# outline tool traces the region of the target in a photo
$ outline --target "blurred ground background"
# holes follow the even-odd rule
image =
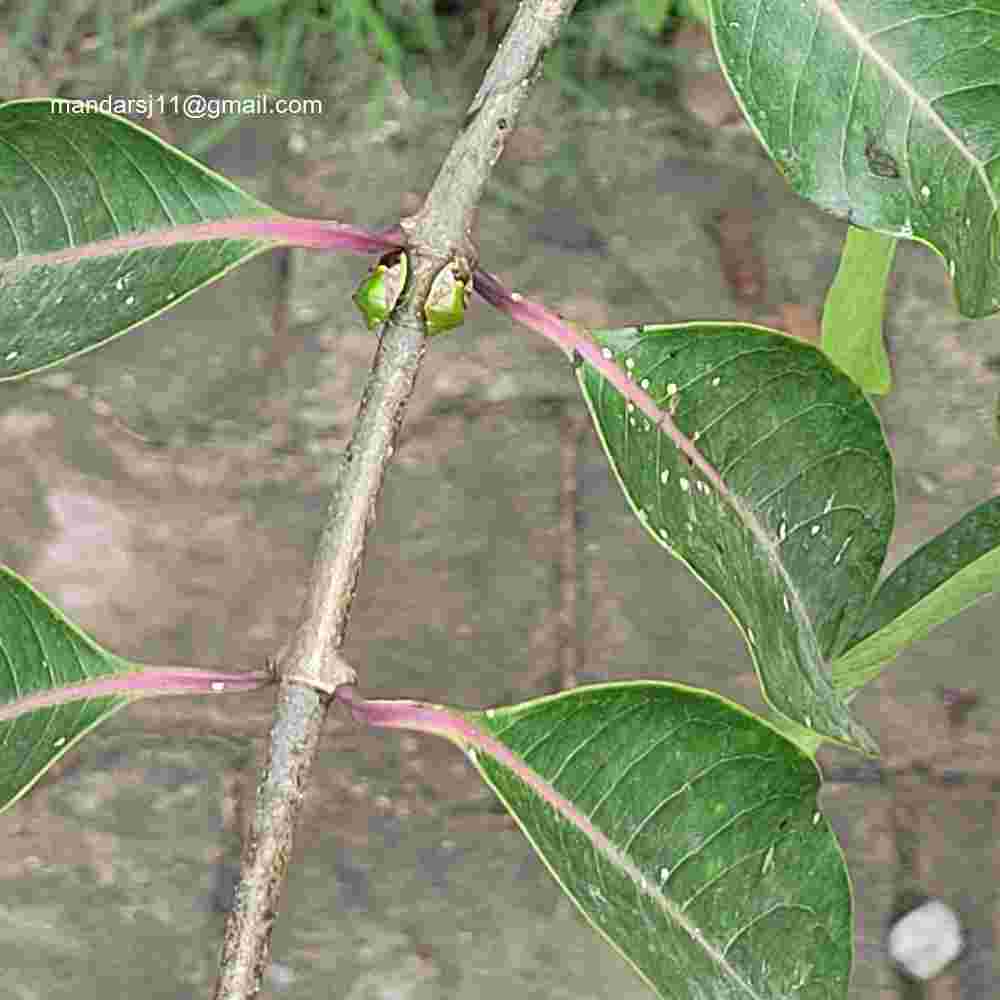
[[[190,301],[100,351],[0,392],[0,554],[109,649],[149,662],[258,667],[288,634],[375,343],[348,299],[367,269],[363,259],[295,252],[256,259]],[[756,682],[737,631],[713,597],[643,536],[609,475],[566,362],[542,341],[475,302],[465,328],[432,343],[390,476],[355,605],[347,654],[362,672],[362,691],[479,707],[527,698],[584,681],[648,676],[698,684],[760,710]],[[508,284],[589,326],[738,317],[813,339],[845,227],[792,196],[739,118],[698,23],[673,16],[667,0],[582,2],[498,169],[478,217],[482,262]],[[389,3],[348,0],[133,4],[79,1],[0,4],[0,95],[90,97],[166,94],[322,96],[323,114],[196,123],[163,115],[143,123],[284,211],[379,227],[418,207],[514,6],[511,0]],[[432,739],[365,732],[333,713],[277,933],[268,997],[639,999],[646,989],[582,922],[457,751]],[[21,998],[208,996],[273,695],[251,699],[148,703],[112,718],[0,821],[0,995]],[[858,896],[855,998],[953,1000],[994,996],[998,979],[997,704],[995,607],[987,601],[912,649],[855,703],[884,748],[881,762],[824,752],[824,806],[844,845]],[[994,428],[1000,322],[960,319],[940,260],[918,245],[900,246],[886,325],[896,389],[878,404],[897,464],[898,513],[889,566],[1000,487],[1000,450]],[[904,983],[884,957],[891,916],[929,894],[957,909],[968,941],[963,957],[929,985]]]

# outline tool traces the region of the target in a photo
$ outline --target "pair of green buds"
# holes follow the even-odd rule
[[[409,263],[405,252],[397,250],[383,256],[352,297],[354,301],[364,315],[368,328],[373,329],[388,318],[405,286]],[[435,277],[424,307],[427,336],[432,336],[460,326],[464,320],[465,306],[469,296],[469,280],[461,280],[453,264],[447,264]]]

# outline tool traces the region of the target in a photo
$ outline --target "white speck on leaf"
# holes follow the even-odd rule
[[[644,390],[648,390],[650,385],[649,378],[643,378],[640,383],[640,387]]]
[[[784,541],[787,536],[787,523],[783,520],[779,526],[779,540]]]
[[[59,748],[63,746],[67,741],[66,737],[63,736],[58,738],[53,745],[55,748]]]
[[[921,195],[925,200],[929,199],[931,192],[929,186],[925,184],[921,187],[920,191]]]
[[[609,360],[613,360],[613,352],[608,348],[606,347],[602,349],[601,354],[604,359]]]
[[[718,387],[721,381],[721,378],[717,376],[717,377],[713,378],[711,385],[714,387]]]
[[[783,594],[783,605],[786,613],[790,613],[790,605],[788,599],[787,594]]]
[[[690,488],[690,483],[685,477],[681,477],[679,481],[680,486],[683,492],[688,492]]]
[[[820,525],[816,524],[811,527],[810,531],[811,535],[815,536],[815,535],[819,533],[821,529]]]
[[[665,485],[668,483],[670,475],[670,469],[663,469],[660,475],[660,479],[661,483]]]
[[[812,821],[812,825],[817,825],[821,818],[821,812],[817,811],[813,813]]]
[[[125,300],[125,304],[128,306],[132,306],[135,302],[135,295],[128,295]]]
[[[625,368],[631,371],[635,367],[635,362],[633,358],[627,357],[625,361]]]
[[[676,394],[678,390],[677,384],[670,382],[667,387],[667,395],[672,396]]]

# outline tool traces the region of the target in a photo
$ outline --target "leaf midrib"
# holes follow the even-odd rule
[[[519,755],[478,726],[472,725],[478,737],[477,745],[469,744],[468,748],[475,764],[487,779],[555,878],[573,900],[583,909],[582,904],[565,884],[518,814],[489,777],[477,758],[478,751],[484,751],[509,770],[564,819],[579,830],[610,864],[621,871],[697,944],[725,974],[753,1000],[764,1000],[763,995],[756,992],[753,987],[731,964],[719,948],[708,940],[698,926],[620,849],[569,800],[559,792]],[[634,968],[639,968],[596,923],[592,923]]]

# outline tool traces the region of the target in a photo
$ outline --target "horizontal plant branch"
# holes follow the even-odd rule
[[[183,667],[152,667],[138,671],[95,678],[89,681],[57,687],[24,696],[0,706],[0,723],[32,711],[86,699],[111,696],[124,696],[134,700],[153,697],[203,695],[254,691],[274,683],[274,675],[267,671],[245,672],[230,672]]]
[[[0,275],[5,271],[22,273],[35,267],[65,265],[88,259],[98,259],[146,249],[160,249],[181,244],[240,239],[273,240],[276,246],[290,246],[322,250],[338,250],[362,254],[379,253],[399,247],[405,238],[398,225],[380,233],[370,232],[360,227],[330,221],[278,216],[274,218],[241,218],[176,225],[166,229],[135,233],[81,244],[43,253],[22,254],[0,265]]]

